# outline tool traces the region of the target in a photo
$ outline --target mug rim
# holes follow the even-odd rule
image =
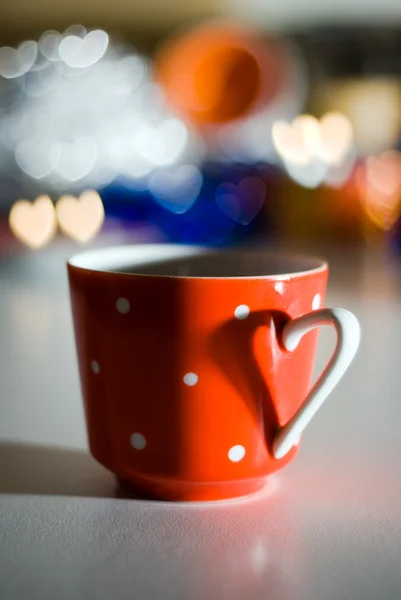
[[[146,277],[174,279],[205,280],[249,280],[257,279],[266,280],[289,279],[321,273],[328,269],[328,261],[312,255],[274,251],[267,251],[252,249],[235,249],[182,244],[148,243],[146,244],[131,244],[97,248],[83,251],[74,254],[67,261],[68,267],[91,273],[107,274],[122,277]],[[133,270],[136,266],[142,268],[147,265],[163,264],[166,260],[173,258],[191,258],[208,254],[216,254],[234,256],[263,257],[298,262],[298,266],[302,261],[311,265],[307,268],[296,268],[272,274],[250,275],[196,275],[134,272],[134,270],[128,272],[120,269],[130,266]]]

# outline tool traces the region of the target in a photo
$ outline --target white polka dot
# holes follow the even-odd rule
[[[98,362],[94,360],[94,361],[91,362],[91,366],[93,373],[98,374],[100,371],[100,366]]]
[[[228,455],[229,459],[233,462],[237,462],[241,461],[244,457],[246,452],[244,447],[241,445],[236,445],[232,447],[231,447],[228,453]]]
[[[184,383],[189,386],[193,386],[197,384],[198,380],[199,379],[197,374],[195,373],[190,372],[185,375],[183,379]]]
[[[119,297],[116,303],[116,307],[119,313],[126,314],[129,312],[130,308],[130,302],[125,298],[123,297]]]
[[[130,440],[132,447],[137,450],[143,450],[146,446],[147,445],[146,438],[141,434],[139,433],[135,433],[131,435]]]
[[[235,317],[239,320],[243,320],[247,318],[248,317],[250,313],[250,307],[244,304],[237,306],[237,307],[234,312]]]
[[[315,310],[319,308],[320,308],[321,304],[321,296],[319,293],[314,296],[312,304],[312,309]]]

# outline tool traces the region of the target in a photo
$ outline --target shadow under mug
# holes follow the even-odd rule
[[[269,474],[285,466],[296,455],[302,432],[347,369],[357,350],[360,334],[358,321],[353,314],[342,308],[322,308],[329,268],[325,262],[309,257],[234,252],[176,245],[137,245],[86,251],[68,260],[68,271],[80,375],[84,399],[90,450],[93,456],[125,483],[146,496],[175,500],[213,500],[245,495],[262,487]],[[332,325],[338,334],[335,350],[321,376],[310,390],[318,326]]]

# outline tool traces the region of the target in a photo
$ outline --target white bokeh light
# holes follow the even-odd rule
[[[135,181],[142,180],[160,169],[175,169],[182,165],[198,165],[203,149],[198,136],[167,107],[161,90],[155,82],[147,59],[136,53],[126,45],[114,43],[107,33],[99,29],[90,31],[81,25],[73,25],[63,33],[51,30],[44,32],[38,41],[26,41],[16,48],[0,48],[0,148],[2,155],[0,175],[10,174],[1,169],[9,169],[10,159],[14,161],[15,169],[57,191],[80,189],[84,186],[104,185],[119,176]],[[177,172],[184,179],[184,172]],[[196,186],[193,182],[192,194]]]
[[[60,60],[58,50],[60,42],[62,38],[61,34],[59,32],[50,30],[43,33],[40,38],[38,43],[40,52],[47,60],[56,62]]]
[[[61,59],[65,64],[73,68],[85,68],[93,65],[100,60],[106,51],[109,41],[107,33],[101,30],[93,30],[88,33],[82,38],[76,35],[68,35],[59,44],[58,52]]]
[[[35,63],[37,57],[38,49],[37,41],[24,41],[18,48],[4,47],[0,48],[0,76],[9,79],[17,78],[29,71]]]

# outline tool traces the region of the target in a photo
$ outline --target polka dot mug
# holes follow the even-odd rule
[[[347,369],[357,350],[360,334],[358,321],[353,314],[342,308],[322,308],[328,273],[327,263],[308,257],[234,252],[176,245],[138,245],[85,251],[69,259],[68,268],[76,341],[91,454],[123,482],[149,497],[176,500],[212,500],[244,495],[262,487],[268,475],[289,463],[297,453],[302,432]],[[317,382],[310,388],[318,326],[330,324],[337,332],[337,343],[331,359]]]

